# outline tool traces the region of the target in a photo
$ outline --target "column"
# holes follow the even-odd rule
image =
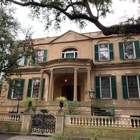
[[[38,101],[41,101],[42,88],[43,80],[43,76],[44,70],[41,70],[40,85],[39,90]]]
[[[76,101],[77,101],[77,68],[74,68],[74,96],[73,100]]]
[[[51,101],[52,101],[52,90],[53,86],[52,88],[53,84],[53,69],[51,69],[50,72],[50,78],[49,89],[48,100]]]
[[[87,68],[87,90],[88,92],[91,88],[90,85],[91,87],[90,76],[90,68]]]

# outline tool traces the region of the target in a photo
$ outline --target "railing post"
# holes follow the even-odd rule
[[[56,128],[55,132],[58,133],[56,132],[61,133],[64,131],[64,119],[65,115],[63,111],[58,111],[56,115]]]
[[[32,115],[34,114],[27,113],[23,113],[22,120],[21,133],[25,134],[29,134],[31,127],[31,115]]]

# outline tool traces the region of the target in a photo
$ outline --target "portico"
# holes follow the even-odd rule
[[[93,65],[92,60],[88,59],[58,59],[60,60],[49,61],[44,63],[40,63],[40,67],[41,66],[46,68],[42,68],[44,69],[40,71],[41,76],[40,77],[40,87],[42,87],[42,83],[44,75],[45,74],[47,74],[49,80],[47,86],[48,86],[47,90],[49,90],[44,92],[48,93],[44,95],[47,97],[44,97],[46,101],[51,101],[55,100],[56,97],[61,96],[68,96],[69,100],[78,101],[76,100],[80,101],[83,100],[84,102],[87,98],[86,97],[86,91],[90,90],[93,84],[93,81],[91,77],[91,70]],[[39,96],[39,100],[41,100],[41,94],[42,88],[40,88]],[[67,78],[67,81],[64,80]]]

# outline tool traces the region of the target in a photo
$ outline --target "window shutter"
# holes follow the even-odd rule
[[[140,58],[140,50],[139,41],[134,41],[135,46],[135,50],[136,58]]]
[[[47,50],[44,50],[44,54],[43,61],[47,61]]]
[[[95,82],[96,88],[95,86],[96,92],[96,99],[100,99],[101,98],[100,95],[100,78],[101,77],[97,76],[95,78]]]
[[[98,45],[94,45],[94,49],[95,57],[95,61],[98,61],[99,60],[98,49]]]
[[[140,87],[140,75],[138,75],[139,85]]]
[[[124,58],[124,53],[123,46],[123,42],[119,42],[119,49],[120,59],[123,60]]]
[[[123,75],[122,78],[122,85],[123,95],[123,99],[128,99],[128,95],[127,82],[127,78],[126,80],[127,76],[125,75]]]
[[[110,60],[114,60],[114,54],[113,47],[113,43],[110,43],[109,46],[109,48]]]
[[[24,85],[25,79],[21,79],[20,84],[20,93],[22,93],[23,95]]]
[[[29,79],[28,85],[27,96],[27,97],[31,97],[32,85],[32,79]]]
[[[41,98],[43,101],[44,96],[44,92],[45,84],[45,78],[43,78],[42,85],[42,91]]]
[[[28,65],[27,64],[27,58],[28,57],[24,56],[24,66]]]
[[[32,54],[33,56],[32,55],[31,65],[34,66],[35,64],[36,59],[35,61],[36,58],[36,51],[34,50]]]
[[[9,99],[11,99],[12,90],[13,88],[13,84],[14,80],[11,80],[9,84],[9,89],[7,97]]]
[[[115,76],[111,76],[111,83],[112,95],[112,99],[117,99],[117,94],[116,81],[116,77]]]

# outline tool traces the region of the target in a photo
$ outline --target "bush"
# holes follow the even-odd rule
[[[132,138],[132,140],[140,140],[140,133],[138,133],[134,134],[134,136]]]
[[[79,102],[75,101],[69,101],[65,102],[64,106],[65,106],[67,110],[67,114],[72,115],[77,115],[81,113],[76,110],[76,109],[80,107],[81,105]]]
[[[100,140],[98,136],[98,132],[97,131],[93,131],[89,133],[88,138],[90,138],[90,140]]]
[[[57,133],[53,134],[51,138],[48,140],[68,140],[72,139],[72,137],[73,133],[71,132],[67,133],[69,132],[65,133]]]

